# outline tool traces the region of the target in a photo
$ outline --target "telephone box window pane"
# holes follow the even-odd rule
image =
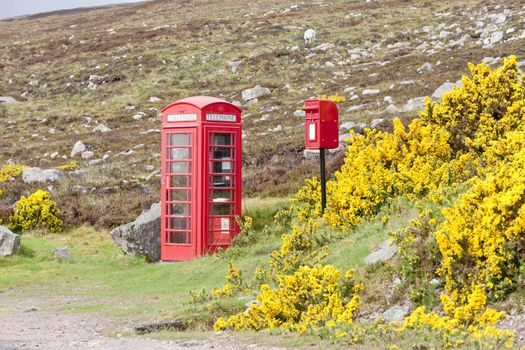
[[[218,160],[221,159],[232,159],[233,155],[233,148],[228,148],[214,147],[213,150],[213,158]]]
[[[189,190],[171,190],[170,193],[169,200],[175,202],[190,202],[191,200],[191,191]]]
[[[184,217],[183,218],[173,217],[175,218],[170,218],[170,229],[175,230],[186,230],[190,229],[189,221]]]
[[[171,204],[171,211],[169,215],[180,216],[190,216],[191,214],[191,210],[189,205],[185,204]]]
[[[169,235],[168,240],[169,238],[169,243],[182,244],[189,244],[190,242],[189,237],[190,237],[187,232],[170,232]]]
[[[213,193],[213,202],[230,202],[231,200],[231,192],[228,190],[214,190]]]
[[[217,161],[213,162],[213,173],[232,173],[233,171],[233,164],[235,163],[228,161]]]
[[[231,176],[215,176],[210,178],[211,182],[210,180],[211,184],[209,184],[213,187],[233,187],[234,185],[233,177]]]
[[[189,176],[171,176],[170,179],[170,187],[173,188],[187,188],[191,187],[191,177]]]
[[[191,171],[191,162],[171,162],[170,165],[170,172],[173,174],[189,174]]]
[[[232,145],[232,138],[233,140],[232,134],[227,133],[229,134],[223,133],[225,134],[213,134],[213,138],[211,144],[214,145]]]
[[[168,158],[172,160],[183,160],[190,159],[190,149],[188,148],[170,148],[172,149],[168,149]]]
[[[231,213],[231,204],[227,203],[224,204],[215,204],[211,206],[211,212],[213,216],[222,215],[230,215]]]
[[[213,231],[217,233],[228,234],[229,234],[233,227],[233,223],[232,218],[228,217],[212,217],[214,218],[210,218],[209,223],[210,231]]]
[[[191,141],[191,136],[190,134],[186,134],[180,133],[182,134],[170,134],[168,142],[169,142],[169,145],[174,146],[183,146],[190,145]]]

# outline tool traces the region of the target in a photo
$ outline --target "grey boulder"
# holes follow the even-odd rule
[[[139,216],[135,221],[118,227],[111,231],[111,235],[116,244],[123,249],[126,253],[134,255],[145,255],[150,262],[155,262],[160,260],[160,226],[161,208],[160,203],[154,203],[150,209]]]
[[[4,257],[14,255],[18,253],[20,246],[20,236],[12,232],[4,226],[0,226],[0,257]]]
[[[271,93],[269,89],[268,88],[258,85],[253,88],[249,89],[246,89],[242,91],[242,98],[246,101],[254,100],[255,99],[262,96],[267,95]]]
[[[436,89],[432,95],[432,99],[438,101],[442,99],[443,95],[453,90],[456,85],[456,84],[450,82],[446,82],[444,83]]]
[[[59,180],[65,177],[64,173],[60,170],[56,169],[42,169],[34,167],[27,168],[23,168],[22,178],[24,183],[31,183],[35,182],[40,183],[47,182],[51,182]]]
[[[397,252],[397,246],[394,244],[392,244],[392,239],[389,239],[383,242],[377,251],[373,252],[367,256],[366,256],[364,260],[367,265],[383,261],[387,261],[393,257]]]
[[[14,104],[18,103],[18,101],[12,97],[10,96],[0,96],[0,104]]]

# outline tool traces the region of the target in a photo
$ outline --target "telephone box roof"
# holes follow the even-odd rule
[[[204,96],[194,96],[178,100],[168,105],[162,109],[162,112],[171,107],[178,104],[188,104],[200,109],[202,109],[210,105],[218,103],[223,103],[228,104],[238,109],[239,114],[242,110],[238,107],[229,102],[214,97]]]

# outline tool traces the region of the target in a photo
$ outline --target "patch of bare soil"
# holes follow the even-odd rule
[[[28,349],[51,350],[59,349],[64,350],[72,349],[79,350],[87,349],[132,350],[146,349],[151,350],[175,350],[238,349],[255,348],[254,344],[250,345],[242,344],[230,334],[218,334],[204,340],[181,341],[161,340],[139,337],[130,337],[110,338],[104,334],[116,329],[129,329],[130,325],[121,322],[104,316],[90,313],[74,314],[61,311],[68,304],[75,304],[81,301],[71,297],[49,297],[19,296],[13,289],[4,293],[0,293],[0,350],[24,350]]]

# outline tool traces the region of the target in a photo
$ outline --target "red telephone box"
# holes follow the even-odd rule
[[[177,101],[163,108],[162,138],[161,227],[161,261],[185,261],[228,247],[234,236],[240,232],[235,218],[241,215],[242,183],[242,140],[241,109],[231,103],[212,97],[196,96]]]

